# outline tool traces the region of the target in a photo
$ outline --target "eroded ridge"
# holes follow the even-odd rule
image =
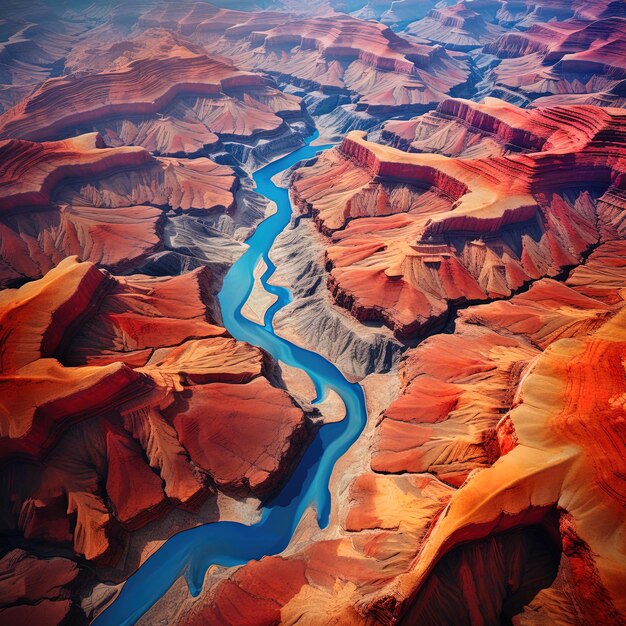
[[[231,494],[263,496],[276,489],[308,435],[305,415],[286,392],[271,385],[266,377],[270,364],[266,355],[248,344],[235,341],[209,314],[213,277],[205,268],[177,277],[114,277],[90,263],[69,257],[40,279],[15,290],[5,290],[0,298],[0,323],[3,338],[0,454],[2,466],[2,493],[13,504],[3,519],[3,532],[17,530],[27,539],[72,546],[75,553],[101,565],[116,565],[126,534],[161,516],[172,507],[193,508],[218,490]]]
[[[117,41],[75,48],[69,63],[77,69],[75,73],[45,81],[36,91],[0,117],[0,136],[41,141],[74,135],[78,131],[99,130],[109,145],[141,145],[158,154],[182,156],[221,150],[221,140],[251,141],[259,137],[270,137],[290,132],[284,117],[304,117],[299,99],[276,90],[262,75],[240,70],[223,58],[214,58],[181,37],[161,29],[145,31]],[[80,69],[86,65],[91,69],[88,73]]]
[[[209,219],[213,216],[232,213],[236,206],[235,195],[239,182],[233,170],[204,157],[191,160],[153,156],[141,147],[107,148],[101,136],[96,132],[61,141],[36,143],[22,140],[0,141],[0,162],[5,172],[0,187],[0,230],[2,234],[2,246],[0,250],[0,285],[11,286],[30,278],[39,278],[66,256],[77,255],[118,273],[140,268],[151,260],[169,254],[166,233],[184,233],[189,227],[185,214],[199,216]]]
[[[524,624],[623,623],[626,612],[622,591],[625,581],[626,546],[620,529],[624,501],[624,356],[626,352],[624,325],[626,243],[615,239],[599,246],[563,283],[544,278],[511,300],[470,307],[459,314],[455,332],[431,337],[409,352],[400,370],[402,393],[381,415],[373,431],[371,448],[364,444],[354,456],[369,455],[366,469],[357,458],[349,466],[349,501],[337,512],[340,529],[332,538],[315,541],[286,556],[266,558],[244,566],[195,604],[178,613],[187,625],[217,620],[244,625],[244,615],[261,610],[264,619],[292,623],[305,619],[343,623],[393,624],[404,621],[496,623],[504,614]],[[264,585],[269,573],[284,573],[281,584]],[[474,582],[487,580],[489,591]]]
[[[294,175],[293,197],[303,214],[312,216],[320,231],[327,237],[328,283],[336,301],[362,320],[381,320],[401,336],[427,332],[445,322],[450,308],[461,304],[505,297],[542,276],[556,276],[567,266],[576,265],[594,244],[621,231],[621,212],[624,202],[624,111],[589,107],[555,107],[531,113],[516,112],[512,106],[492,100],[482,105],[453,100],[440,107],[441,113],[432,122],[466,130],[495,148],[495,156],[464,157],[462,140],[455,147],[461,157],[410,153],[368,141],[363,133],[351,132],[340,145]],[[499,146],[518,136],[527,147],[521,154],[503,150]]]

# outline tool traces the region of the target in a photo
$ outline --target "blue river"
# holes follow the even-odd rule
[[[123,626],[133,624],[162,597],[179,577],[183,576],[193,597],[201,593],[206,572],[211,565],[234,566],[268,555],[278,554],[287,547],[302,516],[309,507],[314,507],[320,527],[325,528],[329,521],[331,502],[329,483],[334,465],[358,438],[366,423],[366,410],[363,390],[359,384],[349,382],[333,364],[318,354],[299,347],[275,335],[272,324],[276,312],[291,300],[289,289],[266,284],[276,268],[267,255],[274,241],[290,221],[292,211],[288,191],[275,185],[270,178],[302,160],[309,158],[328,146],[311,146],[315,133],[302,148],[265,166],[254,174],[257,191],[276,203],[278,211],[263,221],[247,241],[248,249],[233,265],[225,277],[219,296],[224,325],[233,337],[263,348],[276,359],[305,371],[314,382],[318,401],[322,401],[331,389],[345,402],[346,416],[342,421],[325,425],[321,427],[291,476],[277,495],[265,504],[260,520],[252,525],[226,521],[209,523],[178,533],[165,542],[124,584],[118,596],[92,623],[97,626]],[[263,326],[247,320],[241,313],[241,308],[248,298],[254,283],[253,271],[261,258],[269,267],[261,279],[266,290],[279,298],[267,311]]]

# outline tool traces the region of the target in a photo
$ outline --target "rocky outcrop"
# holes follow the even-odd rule
[[[0,531],[51,546],[71,546],[74,553],[100,567],[117,565],[127,534],[177,508],[192,509],[217,490],[233,495],[262,497],[273,491],[288,473],[309,435],[304,413],[286,392],[271,385],[266,376],[268,358],[257,349],[234,340],[209,315],[212,276],[205,268],[176,278],[114,277],[93,265],[68,258],[38,281],[0,293],[0,326],[2,330],[0,449],[2,506]],[[49,596],[28,585],[25,597],[32,601]],[[69,611],[69,595],[60,596],[68,601],[54,606]],[[3,607],[20,602],[3,600]],[[55,583],[62,587],[70,582],[64,580]]]
[[[256,53],[253,67],[272,71],[278,54],[286,49],[288,57],[281,64],[279,79],[326,92],[343,91],[352,94],[357,103],[357,109],[373,114],[390,113],[401,107],[403,111],[420,108],[438,101],[448,92],[463,85],[469,76],[464,61],[452,57],[439,48],[410,43],[396,35],[390,30],[372,22],[359,21],[349,17],[305,19],[287,23],[254,35],[250,43],[263,46],[262,54]]]
[[[343,15],[303,18],[273,12],[243,13],[184,3],[175,8],[156,8],[143,16],[142,21],[146,26],[174,28],[211,53],[228,57],[241,67],[270,74],[280,83],[308,98],[340,95],[349,100],[374,124],[376,117],[394,112],[423,111],[454,91],[462,90],[469,79],[469,68],[466,60],[437,47],[414,43],[402,38],[384,25]],[[342,101],[341,107],[350,106]]]
[[[275,331],[295,343],[320,353],[340,368],[350,379],[359,380],[374,372],[388,372],[396,366],[401,356],[402,346],[386,328],[365,328],[334,303],[325,285],[324,250],[318,234],[309,220],[300,220],[280,234],[271,250],[270,257],[276,266],[276,271],[271,280],[272,284],[288,285],[293,295],[293,301],[277,312],[273,324]]]
[[[241,71],[225,61],[206,56],[201,49],[164,30],[143,32],[132,38],[92,47],[78,47],[70,63],[77,71],[67,76],[46,81],[37,91],[0,117],[0,136],[41,141],[69,136],[87,130],[99,131],[109,146],[140,145],[157,154],[177,156],[193,155],[221,151],[220,140],[248,142],[295,134],[284,119],[307,121],[297,97],[278,92],[259,74]],[[82,66],[97,69],[97,73],[84,73]],[[61,106],[63,102],[72,102],[72,107]]]
[[[206,158],[189,160],[151,156],[145,149],[137,147],[105,148],[101,136],[93,133],[62,141],[37,143],[20,140],[0,141],[0,161],[5,173],[0,184],[0,228],[2,232],[2,246],[0,250],[0,283],[5,286],[41,276],[65,257],[74,254],[117,272],[138,268],[150,258],[166,249],[170,222],[178,223],[166,213],[189,213],[210,219],[211,214],[235,213],[235,194],[238,182],[233,171]]]
[[[37,558],[20,549],[15,549],[6,553],[0,561],[0,577],[3,582],[0,594],[0,617],[8,623],[17,625],[35,623],[59,624],[77,617],[77,613],[72,609],[72,601],[77,599],[77,594],[72,592],[71,587],[76,584],[79,573],[77,565],[69,559],[57,557],[49,558]]]
[[[534,24],[526,32],[506,34],[484,47],[484,52],[495,55],[502,60],[493,70],[490,78],[497,86],[522,95],[536,106],[544,106],[543,97],[550,98],[546,103],[571,103],[570,96],[574,94],[593,96],[595,105],[612,106],[611,100],[603,95],[612,92],[618,84],[626,78],[625,51],[626,16],[605,18],[593,21],[575,20]],[[621,101],[614,102],[619,106]]]
[[[614,229],[615,217],[609,206],[623,207],[623,115],[620,110],[577,107],[560,107],[529,113],[516,112],[512,106],[491,101],[481,105],[449,101],[427,121],[442,122],[452,129],[468,129],[468,133],[498,148],[498,152],[515,140],[527,145],[526,154],[509,154],[471,158],[452,158],[435,154],[410,154],[364,140],[363,133],[349,133],[339,148],[325,153],[316,163],[296,172],[292,194],[303,215],[311,215],[327,239],[326,255],[329,272],[328,285],[337,302],[352,312],[358,319],[382,321],[401,336],[424,333],[444,323],[452,306],[508,296],[541,276],[556,276],[565,267],[579,263],[591,246],[598,242],[603,228]],[[455,147],[444,141],[443,150],[464,156],[465,144],[462,140]],[[537,132],[522,130],[531,119]]]
[[[32,93],[39,83],[58,73],[63,66],[63,61],[78,36],[84,31],[84,27],[76,22],[63,20],[51,7],[42,2],[31,2],[28,7],[17,1],[9,0],[3,4],[2,23],[0,31],[0,113],[14,106],[24,97]]]
[[[606,119],[602,116],[594,117],[583,113],[584,109],[578,110],[581,114],[570,117],[570,121],[575,127],[575,132],[565,132],[565,111],[554,108],[524,109],[495,98],[486,98],[480,103],[459,99],[449,99],[444,101],[433,111],[410,120],[385,122],[381,135],[382,140],[389,145],[411,152],[431,152],[454,157],[484,157],[511,154],[536,152],[556,148],[560,150],[577,150],[593,139],[594,134],[600,131]]]
[[[193,623],[221,617],[242,624],[232,601],[244,602],[248,614],[271,609],[271,619],[289,623],[306,620],[332,623],[397,623],[446,619],[446,623],[580,623],[621,624],[626,612],[622,596],[626,550],[619,529],[624,496],[622,483],[624,433],[621,427],[624,341],[624,240],[617,239],[601,245],[562,283],[545,278],[509,301],[471,307],[460,314],[453,334],[433,336],[409,352],[401,368],[402,393],[374,425],[371,463],[350,480],[348,499],[332,532],[305,543],[281,559],[269,558],[243,566],[183,613]],[[289,577],[269,576],[270,572],[293,572]],[[265,585],[268,577],[282,584]],[[488,589],[474,582],[489,581]]]
[[[467,51],[481,47],[495,39],[504,32],[503,28],[485,21],[482,15],[473,9],[474,2],[459,2],[451,6],[432,9],[424,18],[411,24],[406,30],[407,34],[445,47],[452,50]]]
[[[500,388],[499,376],[517,370],[522,372],[514,395],[502,404],[511,411],[491,421],[495,432],[494,441],[498,459],[489,469],[473,473],[453,497],[444,518],[436,525],[420,558],[421,565],[394,589],[401,589],[406,581],[426,580],[436,560],[460,541],[484,538],[494,531],[515,524],[537,523],[530,516],[538,516],[548,528],[555,523],[565,561],[559,571],[559,578],[567,576],[576,611],[586,620],[621,623],[625,614],[619,590],[623,583],[624,545],[610,532],[597,534],[599,518],[610,528],[619,528],[614,516],[623,498],[621,487],[615,477],[616,466],[622,463],[606,450],[617,450],[623,443],[613,398],[620,395],[624,377],[617,373],[619,354],[623,355],[623,300],[608,296],[621,288],[624,246],[622,241],[601,246],[590,258],[590,263],[575,271],[565,285],[543,280],[525,294],[514,298],[508,303],[496,303],[464,312],[453,339],[463,341],[474,333],[494,333],[507,340],[510,336],[530,349],[528,356],[517,362],[517,368],[497,366],[494,373],[482,375]],[[424,601],[412,591],[408,610],[410,616]],[[592,298],[583,294],[598,283],[598,297]],[[456,406],[446,420],[463,420]],[[559,513],[553,521],[544,513],[554,506]],[[539,610],[549,619],[552,608],[549,603]],[[603,448],[603,464],[597,463],[597,446]],[[431,548],[440,554],[431,561]],[[590,384],[595,391],[589,395]]]
[[[97,615],[116,590],[166,539],[181,530],[220,519],[250,525],[260,520],[260,503],[276,493],[309,442],[312,427],[342,419],[347,411],[334,391],[315,412],[312,378],[227,335],[215,295],[224,273],[244,248],[243,241],[267,212],[247,173],[302,144],[315,116],[322,137],[342,144],[300,167],[293,178],[294,219],[272,248],[273,284],[289,287],[294,298],[273,319],[278,335],[323,355],[364,388],[368,419],[363,432],[332,472],[330,523],[320,530],[314,510],[306,511],[287,550],[237,568],[211,567],[199,598],[190,598],[182,579],[139,622],[194,624],[385,624],[408,623],[619,624],[626,621],[624,538],[624,309],[626,177],[624,171],[624,3],[613,0],[441,0],[218,1],[225,9],[204,2],[63,3],[6,1],[0,13],[0,400],[0,623],[15,624],[82,624]],[[260,293],[261,264],[246,314],[260,323],[272,297]]]

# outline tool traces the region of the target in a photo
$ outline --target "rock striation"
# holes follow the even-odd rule
[[[70,20],[64,20],[49,6],[43,2],[34,1],[27,7],[15,0],[8,0],[3,5],[2,20],[0,26],[0,113],[14,106],[24,97],[30,95],[41,82],[54,75],[62,68],[64,59],[71,49],[76,39],[84,30],[84,25]]]
[[[174,7],[156,8],[142,16],[142,25],[153,27],[173,27],[209,52],[230,58],[240,67],[271,74],[281,85],[288,85],[307,101],[313,114],[321,116],[320,122],[334,127],[349,125],[373,123],[372,117],[407,111],[421,112],[456,91],[463,89],[469,78],[469,68],[466,60],[437,47],[409,42],[381,24],[344,15],[304,18],[274,12],[244,13],[194,4],[183,4]]]
[[[430,339],[407,359],[405,374],[410,382],[404,396],[386,412],[377,433],[377,450],[372,457],[372,468],[397,470],[402,464],[400,452],[391,452],[399,442],[406,449],[410,429],[418,437],[421,430],[470,425],[479,454],[469,452],[473,445],[446,447],[444,438],[434,438],[439,444],[418,443],[419,454],[413,458],[422,469],[442,476],[440,462],[454,472],[459,463],[470,472],[450,501],[448,509],[432,531],[415,570],[394,588],[394,593],[412,579],[411,601],[404,605],[405,618],[427,611],[429,592],[415,591],[429,575],[442,553],[449,553],[458,542],[480,539],[515,525],[542,524],[553,532],[562,554],[554,588],[537,596],[534,609],[548,621],[621,623],[625,609],[619,590],[623,585],[625,554],[615,517],[624,497],[622,487],[614,473],[622,462],[608,450],[618,450],[624,442],[614,398],[620,397],[624,379],[617,364],[624,355],[623,308],[624,240],[614,240],[601,245],[563,284],[545,279],[510,301],[471,308],[462,312],[454,335]],[[455,384],[443,365],[446,377],[437,376],[438,385],[453,385],[434,402],[436,407],[425,420],[412,413],[408,423],[405,409],[430,387],[422,376],[431,376],[432,363],[422,359],[439,344],[452,359],[467,342],[494,342],[487,352],[498,361],[504,357],[512,361],[484,363],[468,354],[464,372],[474,372],[471,384]],[[572,603],[569,617],[561,615],[558,596]],[[465,460],[449,451],[465,448],[470,455]],[[483,472],[471,467],[483,455]],[[470,405],[476,410],[472,419],[466,410]],[[478,419],[486,419],[491,423],[480,426]],[[431,560],[433,548],[439,555]]]
[[[623,235],[601,244],[563,283],[544,278],[511,300],[470,307],[460,313],[453,333],[433,336],[408,352],[400,370],[402,393],[375,422],[368,467],[355,460],[348,484],[348,503],[340,509],[337,529],[280,558],[272,557],[248,564],[217,585],[213,592],[179,614],[184,623],[246,623],[241,607],[249,614],[271,610],[265,621],[349,623],[438,623],[499,623],[506,618],[520,624],[622,623],[626,615],[623,596],[626,549],[619,527],[624,504],[623,455],[624,342],[625,246]],[[270,576],[267,572],[291,572],[287,577]],[[355,455],[368,454],[367,442]],[[488,590],[474,583],[488,580]],[[264,584],[268,577],[282,584]]]
[[[226,62],[212,58],[170,41],[168,36],[148,32],[140,36],[150,40],[150,45],[135,44],[131,60],[95,74],[76,74],[48,80],[31,95],[0,117],[0,136],[41,141],[71,136],[78,131],[99,130],[109,145],[141,145],[158,154],[182,156],[216,148],[219,139],[251,140],[259,136],[271,136],[289,130],[283,117],[294,114],[302,116],[299,100],[295,97],[277,92],[261,75],[241,71]],[[100,55],[101,62],[106,65],[109,58],[124,54],[119,44],[114,44],[115,54],[109,50]],[[153,47],[159,48],[159,43],[168,53],[152,54]],[[63,105],[67,102],[72,102],[71,108]]]
[[[506,297],[542,276],[556,276],[566,267],[578,264],[590,247],[599,242],[602,229],[618,229],[615,212],[623,206],[624,163],[623,110],[588,107],[557,107],[517,115],[511,106],[490,101],[481,106],[462,101],[450,101],[440,108],[450,114],[430,117],[420,123],[443,122],[442,135],[448,125],[469,129],[465,141],[462,134],[450,151],[463,155],[466,145],[482,142],[484,137],[501,152],[499,145],[517,136],[529,146],[526,153],[465,158],[431,154],[414,154],[367,141],[362,133],[351,132],[337,149],[328,151],[313,164],[298,171],[294,176],[293,197],[303,214],[312,216],[321,232],[327,237],[326,256],[329,272],[328,285],[337,302],[361,320],[382,321],[400,336],[425,333],[444,324],[452,307],[468,303]],[[530,119],[541,129],[535,132],[522,130]]]
[[[112,271],[125,272],[138,267],[168,249],[168,231],[178,226],[173,214],[195,214],[206,218],[235,211],[235,195],[239,182],[232,169],[205,158],[190,160],[163,157],[157,158],[141,147],[106,148],[102,136],[92,133],[61,141],[40,143],[14,139],[0,141],[0,161],[4,174],[0,184],[0,229],[2,233],[2,245],[0,249],[0,284],[4,286],[19,284],[27,279],[40,277],[66,256],[73,255],[95,262]]]
[[[47,558],[38,558],[19,548],[5,553],[0,562],[0,573],[3,583],[0,593],[0,617],[7,623],[18,625],[32,623],[60,623],[76,619],[77,614],[73,610],[72,603],[77,597],[79,570],[76,564],[69,559],[59,557]]]
[[[459,2],[450,6],[432,9],[424,18],[409,25],[405,32],[408,35],[431,42],[452,50],[469,51],[483,46],[504,33],[504,29],[498,25],[492,24],[485,20],[481,14],[473,9],[474,2]]]
[[[231,494],[265,496],[282,481],[308,435],[305,415],[286,392],[271,385],[266,377],[270,363],[260,350],[231,339],[209,314],[213,278],[206,268],[177,277],[114,277],[93,265],[68,257],[39,280],[0,294],[0,324],[3,338],[0,415],[0,461],[2,465],[2,533],[16,533],[28,540],[71,546],[76,554],[100,565],[115,565],[126,535],[174,507],[192,508],[218,490]]]
[[[517,94],[535,107],[560,103],[586,103],[601,106],[624,106],[623,82],[626,77],[626,68],[624,61],[626,54],[626,14],[620,17],[607,17],[593,21],[572,19],[562,22],[535,23],[525,32],[509,32],[484,46],[483,51],[502,60],[493,70],[491,80],[502,90]],[[576,99],[570,100],[571,94],[578,94]]]
[[[255,524],[262,504],[278,491],[320,424],[342,419],[346,409],[334,391],[314,410],[314,379],[233,338],[222,326],[217,294],[223,274],[245,247],[242,243],[271,207],[254,189],[250,172],[301,145],[314,126],[339,145],[281,175],[290,184],[295,216],[255,272],[257,280],[244,314],[259,322],[274,296],[262,291],[259,276],[274,263],[273,285],[290,288],[293,298],[273,319],[277,335],[323,355],[364,388],[368,417],[363,433],[332,471],[330,524],[320,530],[313,509],[305,513],[287,550],[238,568],[212,567],[198,599],[179,580],[139,623],[206,624],[514,624],[518,626],[626,623],[625,458],[626,339],[625,4],[618,0],[311,0],[266,0],[94,3],[5,0],[0,13],[0,622],[10,624],[84,624],[96,616],[122,582],[166,539],[181,530],[216,520]]]

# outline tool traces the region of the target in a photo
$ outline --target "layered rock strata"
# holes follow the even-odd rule
[[[481,47],[495,39],[505,31],[502,27],[490,23],[484,19],[482,15],[473,9],[474,2],[459,2],[451,6],[433,9],[422,19],[411,24],[406,30],[407,34],[445,47],[452,50],[469,51]]]
[[[490,78],[500,91],[507,90],[522,97],[522,102],[529,102],[534,106],[553,105],[559,103],[586,103],[601,106],[624,106],[623,82],[626,77],[626,67],[624,61],[626,54],[626,15],[590,20],[583,19],[554,22],[535,23],[527,31],[506,33],[483,48],[483,52],[501,59]]]
[[[490,623],[622,623],[626,615],[623,596],[626,549],[620,531],[623,505],[623,414],[625,337],[624,332],[624,241],[618,238],[600,245],[562,284],[545,278],[509,301],[470,307],[459,315],[454,334],[434,336],[410,352],[401,369],[402,395],[383,412],[372,434],[371,470],[355,466],[346,507],[340,507],[338,526],[282,556],[249,563],[175,615],[184,623],[248,623],[246,616],[259,615],[257,624],[280,623],[389,624],[409,622]],[[474,581],[488,581],[488,590]]]
[[[295,18],[286,14],[268,12],[248,14],[196,5],[182,4],[175,7],[157,8],[143,15],[142,22],[145,26],[174,28],[211,52],[229,57],[240,67],[269,73],[282,84],[290,86],[306,99],[313,114],[321,116],[321,124],[340,129],[373,124],[374,117],[395,112],[422,111],[436,103],[452,92],[463,89],[469,78],[469,68],[466,60],[439,47],[411,43],[380,24],[337,14],[333,17]]]
[[[218,270],[241,253],[241,244],[234,240],[237,235],[229,224],[235,219],[244,227],[254,225],[262,216],[263,208],[236,202],[238,180],[231,168],[204,158],[190,160],[152,156],[147,150],[139,147],[106,148],[100,135],[92,133],[66,140],[40,143],[18,140],[0,141],[0,160],[4,173],[0,186],[0,228],[2,232],[2,246],[0,250],[0,282],[3,286],[19,284],[25,280],[40,277],[65,257],[74,254],[116,272],[127,272],[150,264],[156,273],[175,273],[167,270],[168,263],[175,268],[183,263],[210,263]],[[179,240],[193,228],[192,221],[213,227],[213,237],[204,244],[205,249],[185,249]],[[211,254],[211,248],[222,252]]]
[[[543,120],[538,135],[520,133],[533,149],[525,154],[461,158],[430,154],[412,154],[367,141],[362,133],[350,133],[338,148],[324,153],[315,164],[297,171],[294,178],[293,197],[303,214],[312,216],[321,232],[327,237],[326,256],[329,272],[328,285],[337,302],[362,320],[382,321],[400,336],[424,333],[444,324],[452,306],[506,297],[542,276],[556,276],[566,267],[579,263],[587,251],[600,240],[604,230],[620,230],[619,212],[624,202],[623,111],[588,107],[559,107],[531,114]],[[450,102],[448,107],[462,124],[466,117],[477,136],[488,136],[495,125],[506,138],[526,115],[510,116],[510,108],[491,101],[481,108],[462,102]],[[455,149],[462,154],[465,146],[460,140]]]
[[[231,339],[210,315],[213,276],[205,268],[177,277],[154,278],[138,275],[118,279],[90,263],[81,263],[70,257],[48,272],[44,278],[0,294],[0,325],[3,330],[0,423],[0,452],[2,467],[2,534],[49,545],[69,546],[75,555],[100,567],[117,565],[127,534],[162,516],[174,508],[193,509],[217,490],[230,495],[263,497],[275,489],[285,477],[309,435],[305,414],[284,390],[275,387],[266,379],[271,370],[267,357],[260,350]]]
[[[241,71],[224,60],[210,57],[183,39],[163,30],[143,32],[131,38],[92,47],[84,45],[76,48],[70,62],[76,69],[75,73],[46,81],[31,95],[0,117],[0,137],[42,141],[68,137],[80,132],[98,130],[109,146],[140,145],[156,154],[174,156],[198,155],[223,152],[231,142],[249,144],[253,148],[261,140],[280,143],[278,153],[291,142],[296,148],[306,130],[307,118],[297,97],[280,92],[259,74]],[[272,155],[266,148],[258,151],[257,162]],[[78,69],[86,64],[94,69],[86,73]],[[300,128],[292,129],[287,121],[298,122]],[[61,104],[71,102],[71,108]]]

